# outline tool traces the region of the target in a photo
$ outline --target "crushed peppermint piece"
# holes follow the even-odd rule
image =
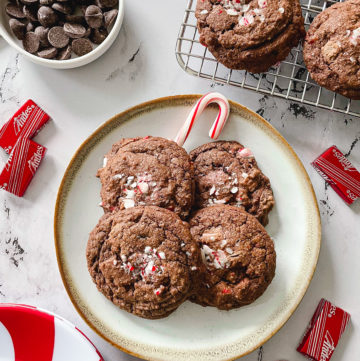
[[[226,11],[228,15],[233,16],[237,16],[238,14],[238,12],[234,9],[227,9]]]
[[[128,199],[133,199],[135,196],[135,191],[133,190],[125,189],[126,197]]]
[[[231,294],[231,290],[229,289],[224,288],[222,291],[223,294]]]
[[[113,176],[112,179],[115,180],[120,179],[125,175],[123,174],[117,174]]]
[[[125,208],[126,209],[131,208],[135,206],[135,203],[133,199],[123,199],[123,204]]]
[[[227,243],[227,239],[226,241],[225,239],[221,241],[220,246],[223,248]]]
[[[124,261],[124,264],[127,260],[127,256],[125,255],[121,255],[121,259],[123,263]]]
[[[155,295],[160,295],[164,288],[164,287],[162,284],[160,287],[154,290]]]
[[[117,260],[115,258],[113,261],[113,265],[116,266],[117,264]]]
[[[234,194],[238,192],[239,188],[237,187],[232,187],[230,191],[230,192]]]
[[[103,167],[106,167],[108,159],[105,157],[104,156],[103,163]]]
[[[233,249],[232,249],[228,247],[225,249],[228,254],[233,254],[234,253]]]
[[[185,243],[183,241],[180,246],[183,247],[185,246]]]
[[[227,262],[227,258],[225,254],[222,250],[219,250],[215,251],[205,244],[204,244],[201,249],[201,254],[203,262],[206,265],[211,265],[217,269],[227,268],[228,264]]]
[[[163,259],[167,258],[166,257],[164,252],[158,252],[159,258]]]
[[[350,60],[353,64],[354,63],[356,62],[356,59],[352,56],[351,55]]]
[[[259,17],[261,22],[264,22],[265,20],[265,16],[264,15],[260,15],[260,17]]]
[[[154,187],[158,184],[156,182],[152,182],[151,185],[152,186]]]
[[[284,13],[284,9],[285,8],[281,7],[277,10],[281,13]]]
[[[246,173],[242,173],[242,176],[244,179],[248,178],[248,174]]]
[[[250,4],[246,4],[242,5],[242,9],[241,7],[242,12],[247,12],[249,10],[250,6]]]
[[[267,5],[267,1],[265,0],[258,0],[258,4],[260,8],[265,8]]]
[[[207,13],[209,12],[205,9],[201,11],[200,14],[203,15],[209,14]]]
[[[186,255],[189,257],[191,257],[191,253],[188,251],[186,251]]]
[[[100,207],[104,206],[103,205],[103,202],[101,202],[97,205]]]
[[[226,200],[224,199],[214,199],[213,203],[214,202],[216,204],[225,204],[226,202]]]
[[[360,40],[360,27],[356,29],[355,29],[350,36],[350,41],[354,46],[358,45],[358,40]]]
[[[143,182],[142,182],[138,184],[138,187],[141,193],[145,194],[148,193],[149,187],[149,185],[147,183]]]
[[[152,260],[150,260],[146,266],[144,270],[145,275],[148,275],[152,273],[153,271],[154,273],[154,268],[153,270],[154,265],[154,261]]]
[[[242,148],[242,149],[238,151],[238,155],[241,157],[248,158],[254,157],[253,153],[252,152],[249,148]]]
[[[209,192],[210,195],[213,195],[216,189],[214,185],[213,185]]]
[[[130,187],[133,188],[137,187],[137,183],[135,182],[131,184]]]
[[[144,250],[145,253],[147,254],[151,253],[152,249],[150,246],[146,246]]]
[[[196,266],[192,266],[191,269],[193,271],[197,270],[197,267]]]

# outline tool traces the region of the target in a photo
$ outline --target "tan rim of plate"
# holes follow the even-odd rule
[[[55,207],[54,226],[54,233],[56,253],[58,265],[62,280],[69,297],[76,310],[91,329],[108,342],[122,351],[144,360],[144,356],[126,349],[120,345],[115,343],[106,335],[94,326],[87,318],[80,308],[72,294],[70,286],[67,281],[64,269],[63,261],[61,255],[61,245],[62,237],[61,233],[62,219],[62,214],[73,178],[76,174],[82,162],[90,151],[96,144],[98,140],[111,132],[113,128],[134,117],[160,107],[172,106],[193,105],[202,95],[191,94],[193,95],[183,95],[171,96],[155,99],[138,105],[124,111],[116,115],[104,123],[82,143],[71,160],[65,172],[59,188]],[[302,174],[311,193],[313,204],[316,210],[316,219],[313,218],[314,228],[318,233],[313,235],[316,242],[316,258],[307,281],[306,286],[301,291],[285,318],[271,334],[264,340],[260,342],[248,351],[228,360],[235,360],[252,352],[266,342],[281,329],[282,326],[286,323],[298,306],[305,294],[313,277],[316,267],[320,250],[321,242],[321,223],[319,210],[314,190],[309,177],[302,163],[294,151],[281,134],[263,118],[256,113],[236,102],[229,101],[232,110],[242,114],[247,113],[250,117],[255,118],[271,133],[273,137],[282,143],[292,155],[298,166],[298,171]]]

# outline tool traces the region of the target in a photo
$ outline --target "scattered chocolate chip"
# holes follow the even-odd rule
[[[64,28],[65,33],[71,38],[80,38],[85,36],[86,32],[86,28],[80,24],[72,23],[65,23],[63,28]]]
[[[90,39],[94,44],[100,44],[105,40],[108,35],[108,33],[106,29],[105,28],[101,28],[99,29],[93,29],[91,34]]]
[[[52,59],[57,56],[58,50],[54,47],[50,47],[52,48],[49,48],[39,51],[37,54],[39,57],[47,59]]]
[[[99,28],[102,26],[103,20],[103,14],[101,10],[98,6],[93,5],[89,5],[91,6],[88,6],[85,13],[85,17],[86,21],[91,28]]]
[[[86,24],[86,21],[85,21],[83,16],[79,15],[77,15],[67,14],[65,17],[65,21],[68,23],[74,23],[84,25]]]
[[[12,17],[15,18],[19,19],[23,19],[26,17],[22,10],[17,4],[13,3],[8,3],[5,9],[7,14]]]
[[[23,42],[23,46],[26,51],[33,54],[34,52],[35,54],[38,50],[40,45],[40,41],[38,35],[33,32],[28,32],[27,34],[26,32]]]
[[[65,32],[63,28],[64,27],[56,26],[50,29],[48,33],[48,40],[53,47],[58,48],[63,48],[69,44],[69,38],[65,33]]]
[[[69,44],[67,47],[59,51],[57,59],[60,60],[69,60],[71,58],[72,50],[71,46]]]
[[[55,25],[58,20],[58,18],[56,14],[53,9],[47,6],[41,6],[38,10],[38,20],[42,26],[46,27],[50,27],[54,25]]]
[[[94,49],[90,40],[85,38],[80,38],[78,39],[73,40],[72,44],[72,48],[75,54],[79,56],[82,56],[92,51]]]
[[[23,40],[25,36],[25,33],[26,27],[23,23],[16,19],[13,19],[13,18],[9,20],[9,25],[14,34],[19,40]]]
[[[112,27],[115,22],[116,19],[118,15],[118,10],[114,9],[111,10],[104,13],[104,24],[107,30],[108,30]]]

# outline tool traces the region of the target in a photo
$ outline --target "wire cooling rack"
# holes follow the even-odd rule
[[[256,91],[263,94],[267,94],[318,107],[360,117],[360,101],[351,100],[321,87],[312,80],[303,61],[301,45],[293,49],[286,60],[271,68],[267,72],[259,74],[253,74],[246,71],[230,70],[218,63],[206,47],[202,46],[199,41],[199,36],[196,25],[197,22],[195,16],[196,0],[188,0],[176,45],[176,57],[181,67],[189,74],[214,81]],[[334,0],[300,0],[303,11],[306,29],[316,15],[338,1]]]

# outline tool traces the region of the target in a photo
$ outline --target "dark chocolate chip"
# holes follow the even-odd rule
[[[99,7],[104,8],[109,8],[114,7],[118,5],[118,0],[96,0],[96,3]]]
[[[54,3],[52,6],[53,9],[63,14],[68,14],[68,15],[72,14],[73,11],[72,7],[68,4],[64,3],[65,4],[60,3],[56,2],[58,3]]]
[[[41,46],[46,47],[50,47],[50,44],[48,40],[48,35],[49,29],[42,26],[37,26],[39,27],[36,27],[34,32],[39,36],[39,38]]]
[[[104,24],[107,30],[109,31],[111,27],[112,27],[115,22],[116,19],[118,15],[118,10],[114,9],[109,11],[108,11],[104,13]]]
[[[103,22],[103,14],[101,10],[98,6],[93,5],[89,5],[86,10],[85,17],[86,21],[91,28],[99,28],[102,26]]]
[[[36,53],[38,50],[40,45],[40,41],[38,35],[33,32],[28,32],[27,34],[26,32],[23,42],[23,46],[26,51],[30,53]]]
[[[100,44],[105,40],[108,35],[108,31],[104,28],[101,28],[97,29],[93,29],[91,35],[90,40],[95,44]]]
[[[36,22],[38,21],[37,13],[37,9],[34,7],[28,5],[24,5],[23,8],[23,12],[26,17],[29,21]]]
[[[26,17],[22,10],[17,4],[13,3],[8,3],[5,9],[7,14],[12,17],[15,18],[19,19],[23,19]]]
[[[54,47],[50,47],[52,48],[49,48],[39,51],[37,54],[39,57],[47,59],[52,59],[56,56],[58,52],[56,48]]]
[[[72,50],[70,45],[67,46],[67,47],[59,51],[57,59],[60,60],[67,60],[71,58]]]
[[[55,25],[58,20],[58,16],[56,14],[54,10],[47,6],[41,6],[38,11],[38,19],[41,25],[45,27],[50,27],[54,25]]]
[[[82,38],[77,39],[73,40],[72,44],[72,48],[75,54],[79,56],[82,56],[92,51],[93,49],[93,47],[90,40],[88,39]]]
[[[20,40],[23,40],[25,36],[26,25],[16,19],[10,19],[9,22],[10,27],[15,36]]]
[[[62,48],[66,47],[69,43],[69,38],[65,33],[63,27],[57,26],[55,26],[50,29],[48,33],[48,39],[51,45],[55,47],[56,48]]]
[[[71,38],[80,38],[85,36],[86,32],[86,28],[83,26],[79,24],[73,23],[65,23],[64,26],[64,30],[67,35]]]

